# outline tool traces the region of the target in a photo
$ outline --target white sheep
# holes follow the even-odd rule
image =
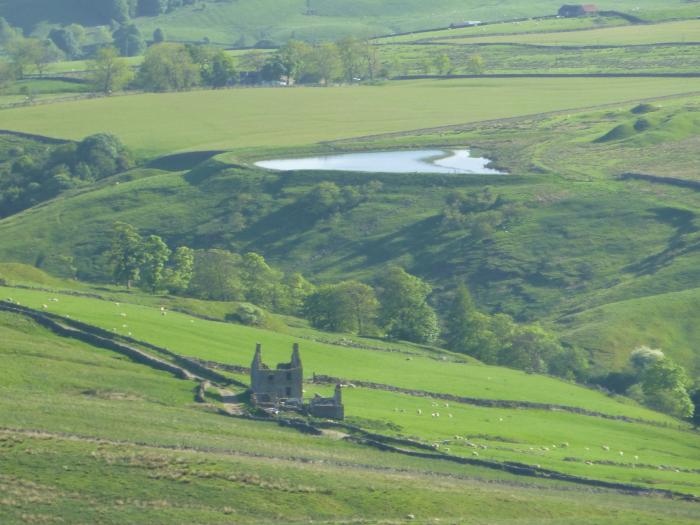
[[[422,411],[421,409],[417,409],[417,415],[422,415]]]

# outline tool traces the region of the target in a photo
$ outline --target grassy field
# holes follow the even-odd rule
[[[615,17],[585,17],[581,18],[564,18],[536,19],[511,22],[505,22],[457,28],[442,29],[433,31],[423,31],[410,34],[376,38],[375,42],[380,44],[391,43],[400,43],[430,41],[436,39],[475,37],[482,37],[488,35],[519,35],[523,33],[538,33],[566,31],[572,31],[610,26],[623,26],[628,24],[624,19]]]
[[[263,146],[295,146],[362,135],[501,118],[700,90],[700,81],[692,79],[478,79],[470,80],[400,82],[381,86],[279,89],[245,89],[125,96],[2,111],[2,128],[77,140],[96,132],[115,133],[141,157],[183,150],[201,150],[243,148]],[[267,108],[263,115],[259,111],[260,106]]]
[[[445,73],[435,68],[435,63],[445,54],[450,60],[449,75],[467,75],[474,74],[469,62],[475,54],[483,59],[484,74],[530,74],[653,73],[696,73],[700,67],[700,60],[696,46],[680,45],[617,47],[593,47],[587,48],[507,44],[485,45],[467,43],[455,44],[446,41],[441,43],[379,45],[382,56],[392,64],[394,75],[435,75]]]
[[[448,42],[457,43],[514,43],[559,46],[582,46],[605,45],[621,46],[651,44],[671,42],[694,43],[700,42],[700,20],[686,20],[673,22],[648,25],[635,25],[619,27],[610,27],[593,29],[582,31],[548,32],[511,35],[475,36],[467,38],[449,38]]]
[[[0,397],[0,488],[0,515],[4,524],[48,521],[118,523],[139,521],[157,524],[193,522],[226,523],[299,523],[311,520],[335,524],[354,520],[370,523],[403,521],[410,512],[418,522],[501,523],[541,523],[542,516],[599,524],[656,523],[691,524],[698,519],[697,505],[678,501],[626,496],[603,490],[590,491],[567,483],[522,478],[488,469],[384,453],[340,440],[336,436],[310,437],[269,424],[222,417],[192,402],[192,384],[132,363],[106,351],[57,337],[21,318],[5,314],[0,315],[0,356],[5,374]],[[382,397],[381,402],[402,402]]]

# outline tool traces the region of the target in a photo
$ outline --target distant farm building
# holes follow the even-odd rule
[[[257,343],[254,357],[251,366],[251,401],[257,407],[268,410],[290,409],[304,412],[316,417],[338,419],[344,419],[344,407],[342,403],[341,385],[337,385],[333,397],[325,398],[318,395],[305,405],[303,398],[303,369],[299,349],[299,344],[294,343],[290,362],[277,364],[274,370],[263,363],[261,345]]]
[[[598,13],[598,7],[594,4],[577,4],[573,5],[564,5],[559,9],[558,14],[559,16],[573,18],[571,17],[576,17],[589,16]]]

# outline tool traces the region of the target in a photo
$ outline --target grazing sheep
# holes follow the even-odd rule
[[[472,451],[472,455],[477,456],[479,456],[479,453],[476,451]]]
[[[610,447],[606,445],[604,445],[602,446],[603,450],[608,451],[610,451]]]
[[[421,409],[417,409],[417,415],[422,415],[422,411]]]
[[[450,413],[448,413],[448,417],[451,418],[453,418],[453,415]]]
[[[619,455],[622,456],[624,456],[624,452],[623,451],[619,451]]]
[[[43,309],[48,309],[48,305],[44,304],[42,306]]]
[[[119,314],[121,315],[119,316],[123,317],[127,317],[127,314],[123,312]]]

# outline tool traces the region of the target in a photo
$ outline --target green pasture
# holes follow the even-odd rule
[[[652,487],[696,493],[700,488],[700,460],[697,455],[697,434],[670,429],[579,416],[565,413],[478,407],[359,388],[347,388],[342,391],[347,417],[393,423],[400,429],[394,432],[404,436],[414,436],[425,442],[437,444],[437,449],[450,454],[489,460],[537,464],[544,467],[581,476],[617,482],[645,484]],[[318,389],[313,385],[307,385],[307,391]]]
[[[225,363],[248,366],[257,341],[263,345],[265,360],[271,364],[288,360],[293,342],[300,342],[307,376],[316,373],[356,380],[363,380],[428,391],[483,398],[541,402],[583,407],[607,413],[673,423],[669,418],[637,406],[626,399],[615,400],[600,393],[552,378],[535,376],[519,371],[481,365],[476,363],[459,363],[448,354],[434,355],[411,351],[415,355],[342,347],[260,329],[199,319],[175,312],[164,314],[156,307],[63,295],[54,296],[44,291],[4,288],[5,297],[26,306],[47,310],[95,325],[114,333],[159,345],[181,354]]]
[[[263,146],[294,146],[363,135],[494,119],[695,91],[700,89],[700,82],[694,79],[482,79],[398,82],[380,86],[355,86],[351,87],[242,89],[124,96],[9,110],[2,112],[2,128],[78,140],[92,133],[109,132],[116,134],[141,157],[185,150],[229,149]]]
[[[650,45],[626,47],[580,47],[535,46],[516,44],[483,45],[467,43],[454,44],[446,42],[440,43],[379,45],[383,57],[393,65],[392,75],[436,75],[442,73],[434,65],[445,54],[450,60],[449,75],[471,75],[470,61],[475,54],[484,60],[484,74],[539,74],[644,73],[696,73],[700,67],[700,58],[695,45],[668,45],[658,46]]]
[[[618,46],[652,44],[669,42],[682,43],[691,43],[700,42],[700,20],[685,20],[647,25],[630,25],[618,27],[609,27],[578,31],[531,33],[512,35],[498,35],[460,39],[458,38],[447,40],[452,43],[511,43],[559,46],[575,46],[614,45]]]
[[[57,75],[69,73],[83,73],[88,72],[91,64],[89,60],[73,60],[71,61],[62,61],[49,64],[46,68],[46,75]],[[243,49],[237,49],[235,50],[227,50],[226,53],[235,58],[239,59],[253,53],[260,53],[265,54],[270,53],[274,50],[264,49],[255,50]],[[133,68],[139,67],[143,61],[144,56],[135,56],[133,57],[121,57],[126,64]]]
[[[388,43],[400,43],[415,42],[472,37],[478,38],[489,35],[520,35],[520,34],[583,30],[611,26],[626,26],[628,22],[621,18],[613,17],[597,17],[532,19],[512,22],[494,23],[464,27],[459,27],[429,31],[423,31],[410,34],[384,37],[376,39],[377,43],[383,44]]]
[[[469,523],[541,523],[542,516],[612,525],[650,522],[674,524],[693,524],[698,519],[698,505],[655,498],[631,497],[604,490],[593,491],[567,483],[518,477],[499,471],[380,452],[343,441],[336,435],[309,437],[276,425],[228,418],[211,413],[207,407],[192,403],[193,384],[130,362],[112,353],[54,335],[17,315],[0,314],[0,360],[5,376],[0,388],[0,516],[4,524],[50,521],[120,523],[139,521],[158,524],[206,521],[212,523],[297,523],[313,521],[339,524],[350,520],[399,522],[410,512],[419,520]]]
[[[25,90],[33,94],[52,94],[75,93],[83,93],[89,91],[89,86],[83,84],[59,80],[39,79],[31,79],[27,80],[21,80],[14,82],[3,89],[1,93],[6,96],[13,95],[23,95]]]

